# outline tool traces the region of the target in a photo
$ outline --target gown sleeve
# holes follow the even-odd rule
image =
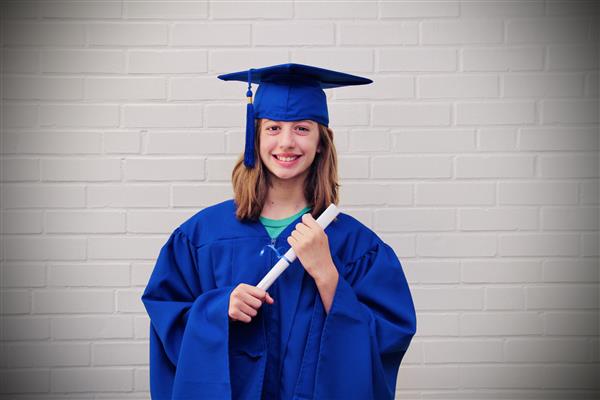
[[[228,359],[228,347],[229,321],[228,316],[229,296],[234,287],[227,286],[202,290],[200,275],[205,272],[198,268],[196,247],[191,243],[183,231],[177,228],[162,248],[146,288],[142,296],[142,301],[150,318],[150,391],[153,400],[189,399],[207,398],[214,399],[228,399],[231,395]]]
[[[338,260],[333,257],[340,273],[333,301],[324,323],[321,339],[315,386],[315,399],[342,399],[349,398],[372,399],[394,399],[396,380],[400,363],[416,331],[416,318],[412,298],[400,262],[392,249],[379,239],[366,253],[357,259],[339,267]]]

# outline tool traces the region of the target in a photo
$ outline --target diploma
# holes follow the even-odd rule
[[[297,257],[292,248],[290,248],[278,261],[259,283],[258,283],[257,287],[267,291],[273,283]],[[330,224],[335,217],[339,214],[340,210],[334,204],[330,204],[326,210],[317,218],[316,222],[324,229]]]

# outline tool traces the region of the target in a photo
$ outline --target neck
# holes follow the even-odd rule
[[[269,189],[262,211],[261,215],[267,218],[276,219],[286,218],[298,212],[302,209],[307,206],[307,202],[304,196],[304,187],[303,180],[281,180],[275,177],[271,176],[271,182],[272,186]]]

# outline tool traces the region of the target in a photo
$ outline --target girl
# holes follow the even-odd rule
[[[314,220],[331,203],[338,204],[337,158],[329,122],[324,88],[365,84],[371,80],[347,74],[299,64],[285,64],[218,76],[224,80],[239,80],[248,82],[248,106],[245,153],[235,166],[232,177],[235,198],[203,209],[177,228],[163,247],[142,298],[150,319],[150,384],[152,399],[394,399],[398,368],[416,329],[414,306],[401,265],[393,250],[374,233],[354,218],[341,212],[325,231]],[[298,257],[266,292],[255,286],[291,245]],[[251,82],[260,84],[252,104]]]

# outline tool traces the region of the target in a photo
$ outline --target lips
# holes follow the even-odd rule
[[[274,157],[280,161],[287,162],[291,162],[295,160],[301,156],[299,155],[293,155],[289,154],[291,155],[274,155]]]

